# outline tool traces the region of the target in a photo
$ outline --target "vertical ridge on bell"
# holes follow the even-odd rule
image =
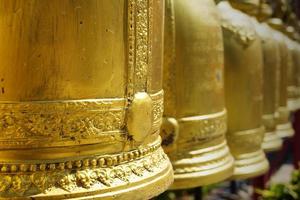
[[[266,130],[262,146],[265,151],[268,152],[272,151],[276,151],[280,149],[282,145],[282,141],[280,137],[276,133],[276,124],[275,120],[276,106],[276,95],[277,91],[276,90],[278,82],[277,78],[280,65],[280,59],[279,50],[270,28],[267,24],[263,23],[258,23],[253,17],[253,22],[256,28],[256,30],[261,40],[262,49],[263,55],[263,96],[263,124]]]
[[[221,1],[218,6],[221,17],[223,31],[225,60],[225,87],[226,107],[228,111],[228,127],[227,138],[230,150],[235,159],[235,170],[232,179],[244,179],[257,176],[266,172],[269,166],[264,153],[261,147],[263,141],[265,130],[262,123],[262,108],[263,95],[262,97],[263,63],[261,42],[249,17],[241,12],[231,7],[229,1]]]
[[[0,124],[5,125],[0,127],[0,199],[150,199],[166,190],[173,181],[173,172],[171,163],[161,146],[160,128],[162,121],[163,105],[162,75],[164,0],[87,0],[83,1],[63,0],[0,0],[0,13],[6,13],[0,16],[0,68],[2,93],[0,97]]]
[[[233,159],[228,149],[225,137],[226,127],[226,110],[224,104],[223,71],[223,48],[221,28],[219,21],[219,17],[213,0],[166,0],[164,68],[163,86],[165,93],[165,104],[164,119],[161,131],[163,142],[163,146],[170,158],[173,165],[175,179],[171,189],[182,189],[205,185],[221,181],[226,179],[232,175],[233,167]]]
[[[145,19],[150,16],[149,14],[148,1],[144,1],[128,0],[128,19],[133,25],[128,26],[128,30],[127,31],[129,36],[128,45],[128,51],[130,52],[129,56],[129,67],[131,67],[129,77],[129,82],[132,88],[127,89],[133,93],[143,91],[145,90],[147,81],[148,61],[148,45],[144,45],[149,43],[149,38],[148,36],[150,29],[145,32],[144,27],[149,28],[150,19],[146,20]],[[137,15],[132,11],[139,10],[143,11]],[[134,48],[137,51],[133,51]]]

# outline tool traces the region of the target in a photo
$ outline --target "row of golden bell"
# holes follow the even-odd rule
[[[280,18],[285,4],[278,3],[280,12],[277,18],[271,17],[271,7],[264,2],[256,0],[219,1],[217,6],[213,0],[87,0],[83,1],[63,0],[0,0],[0,192],[0,197],[6,199],[149,199],[168,189],[183,189],[210,184],[230,179],[246,179],[263,174],[270,168],[264,152],[274,151],[281,148],[283,138],[294,135],[289,119],[290,112],[300,108],[300,46],[296,41],[299,37],[293,28],[283,23]],[[296,19],[292,17],[295,27],[300,30]]]

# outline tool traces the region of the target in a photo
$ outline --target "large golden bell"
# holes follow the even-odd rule
[[[255,24],[256,30],[261,40],[261,42],[263,53],[264,68],[263,71],[263,123],[266,130],[262,147],[266,152],[275,151],[281,148],[282,144],[282,140],[281,139],[276,132],[276,123],[275,119],[276,113],[278,107],[277,105],[278,93],[276,88],[278,88],[277,84],[279,83],[280,57],[279,47],[273,35],[271,28],[265,23],[259,23],[253,19],[253,23]]]
[[[164,82],[165,98],[165,104],[164,120],[161,133],[163,136],[163,144],[167,152],[171,159],[175,173],[175,179],[172,189],[189,188],[221,181],[231,176],[233,171],[233,159],[226,144],[225,133],[227,128],[226,121],[226,110],[224,104],[223,64],[223,49],[222,34],[217,11],[213,0],[166,0],[165,42]]]
[[[277,102],[276,104],[278,105],[276,119],[276,131],[279,136],[283,138],[287,137],[291,137],[294,135],[294,131],[289,120],[290,111],[288,110],[287,103],[287,82],[288,54],[288,50],[286,44],[286,36],[281,32],[283,28],[283,24],[281,20],[278,18],[273,18],[269,20],[268,19],[268,24],[272,26],[273,30],[273,34],[276,41],[279,46],[280,58],[280,72],[279,81],[277,89],[279,94],[277,98]]]
[[[263,95],[262,97],[263,87],[262,83],[263,77],[263,59],[262,55],[261,42],[249,17],[241,12],[233,8],[226,0],[217,4],[221,14],[223,30],[225,57],[225,88],[226,106],[228,110],[228,129],[227,138],[230,149],[235,159],[235,169],[233,179],[242,179],[257,176],[266,172],[269,166],[264,153],[261,147],[262,145],[265,130],[262,121],[262,109]]]
[[[1,76],[0,115],[0,198],[41,199],[71,199],[75,198],[86,199],[148,199],[166,190],[171,183],[173,176],[171,164],[161,148],[159,132],[162,116],[163,96],[161,80],[163,21],[163,0],[86,0],[82,1],[64,0],[0,0],[0,72]]]

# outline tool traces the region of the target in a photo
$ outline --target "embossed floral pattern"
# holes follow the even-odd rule
[[[105,100],[108,102],[103,102],[103,100],[72,102],[34,103],[23,103],[1,104],[0,107],[0,144],[3,148],[27,146],[38,146],[57,145],[65,141],[74,142],[77,140],[88,139],[94,139],[113,132],[119,133],[124,129],[125,123],[125,99],[113,100]],[[159,129],[160,124],[163,111],[163,94],[162,91],[150,96],[153,97],[153,130]],[[51,143],[44,143],[43,140],[51,140]],[[10,139],[14,137],[14,141]]]
[[[115,100],[115,102],[107,99],[108,103],[103,100],[71,102],[67,101],[63,102],[43,103],[22,103],[0,104],[0,140],[2,144],[11,145],[19,145],[23,144],[28,145],[37,143],[42,140],[49,139],[53,141],[64,141],[68,140],[72,141],[82,139],[90,138],[108,132],[121,130],[124,123],[125,112],[124,103],[124,99]],[[13,136],[14,141],[10,140]],[[20,143],[21,141],[26,141],[22,143]]]
[[[145,176],[155,173],[168,165],[168,159],[161,148],[160,148],[148,156],[134,161],[116,166],[112,168],[108,167],[101,168],[101,167],[81,169],[75,171],[71,170],[62,170],[35,172],[24,174],[18,173],[4,174],[0,174],[0,195],[8,195],[20,196],[26,193],[31,195],[41,193],[41,192],[46,193],[52,189],[53,187],[62,189],[66,191],[71,192],[80,188],[88,190],[93,187],[100,184],[104,187],[112,187],[121,185],[141,179]]]

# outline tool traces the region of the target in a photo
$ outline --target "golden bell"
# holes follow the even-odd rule
[[[280,137],[276,134],[276,126],[275,117],[278,106],[276,104],[278,97],[277,87],[279,77],[280,63],[279,47],[273,35],[271,28],[265,23],[259,23],[253,18],[253,23],[260,38],[263,51],[264,68],[263,73],[263,124],[266,130],[262,147],[267,152],[276,151],[280,149],[282,145],[282,141]]]
[[[298,36],[294,28],[288,25],[287,29],[287,33],[289,37],[288,43],[290,48],[292,62],[289,64],[292,64],[292,67],[290,67],[289,74],[290,85],[289,89],[290,95],[290,102],[292,102],[291,109],[292,111],[296,111],[300,109],[300,80],[299,76],[300,70],[300,48],[299,44],[296,40]]]
[[[300,109],[300,46],[299,42],[295,42],[295,51],[294,55],[295,71],[296,71],[295,74],[296,88],[296,92],[295,90],[297,101],[296,99],[297,103],[297,108]],[[295,38],[299,37],[299,35],[296,35]]]
[[[280,86],[275,90],[278,90],[279,95],[277,97],[277,103],[276,124],[276,129],[277,135],[278,135],[283,138],[290,137],[294,136],[294,131],[292,127],[290,120],[289,122],[290,111],[288,110],[287,101],[287,82],[288,54],[288,50],[286,44],[286,36],[281,32],[284,26],[280,18],[273,18],[268,20],[268,24],[273,28],[273,35],[279,46],[280,58],[280,62],[279,83],[276,85]]]
[[[168,154],[173,164],[175,181],[171,188],[176,189],[190,188],[209,184],[221,181],[231,176],[233,171],[233,160],[228,148],[225,137],[225,133],[227,128],[226,121],[226,110],[224,104],[223,64],[223,49],[222,34],[217,10],[213,0],[166,0],[166,7],[164,69],[164,80],[163,87],[165,91],[165,104],[164,119],[162,127],[163,142],[164,148]]]
[[[141,0],[115,1],[91,0],[80,1],[66,0],[12,0],[1,2],[0,7],[0,72],[1,76],[0,115],[1,124],[0,131],[0,199],[76,199],[148,199],[166,190],[173,180],[173,174],[171,164],[161,148],[159,132],[162,116],[163,96],[161,80],[163,25],[163,1]]]
[[[277,88],[276,84],[278,84],[280,62],[279,52],[279,48],[272,34],[271,28],[265,23],[260,23],[256,20],[263,20],[267,18],[271,15],[271,11],[267,4],[263,4],[260,1],[260,5],[251,9],[244,11],[249,14],[258,13],[254,16],[251,19],[255,27],[257,33],[260,38],[261,42],[263,59],[263,117],[262,117],[265,130],[264,140],[262,146],[266,153],[267,152],[275,151],[281,148],[282,144],[281,138],[277,135],[276,130],[276,125],[275,118],[277,105],[276,104],[276,99],[278,95]]]
[[[262,85],[263,75],[263,59],[262,55],[261,42],[249,17],[241,12],[235,9],[226,1],[222,1],[217,5],[221,14],[224,41],[225,61],[225,100],[228,111],[228,129],[227,138],[230,149],[235,159],[235,170],[232,179],[244,179],[257,176],[263,174],[267,171],[269,166],[264,153],[261,147],[262,145],[265,130],[262,121],[263,83]]]
[[[292,51],[293,67],[293,71],[289,72],[292,73],[289,78],[291,78],[293,83],[292,84],[294,87],[294,92],[293,96],[294,102],[294,110],[296,110],[300,109],[300,59],[300,50],[299,43],[300,39],[299,28],[299,22],[297,19],[297,15],[289,10],[286,14],[286,21],[287,25],[284,31],[287,36],[291,39]]]
[[[297,55],[298,57],[297,44],[292,39],[294,31],[293,27],[289,26],[283,31],[287,35],[286,40],[287,48],[288,50],[287,59],[288,57],[287,68],[288,73],[287,77],[287,81],[288,87],[287,85],[288,95],[288,107],[291,112],[298,110],[300,108],[298,104],[298,98],[299,98],[297,94],[297,81],[296,77],[297,73],[296,74]]]
[[[260,38],[263,51],[264,68],[263,73],[263,114],[263,123],[266,130],[262,146],[265,152],[270,152],[279,150],[282,146],[282,140],[279,136],[276,131],[276,122],[277,110],[279,106],[279,99],[280,70],[280,52],[278,43],[273,33],[273,29],[265,22],[261,22],[268,19],[272,15],[272,11],[271,7],[267,4],[261,1],[258,13],[255,17],[262,23],[258,23],[258,21],[253,18],[253,22],[256,28],[256,30]]]

